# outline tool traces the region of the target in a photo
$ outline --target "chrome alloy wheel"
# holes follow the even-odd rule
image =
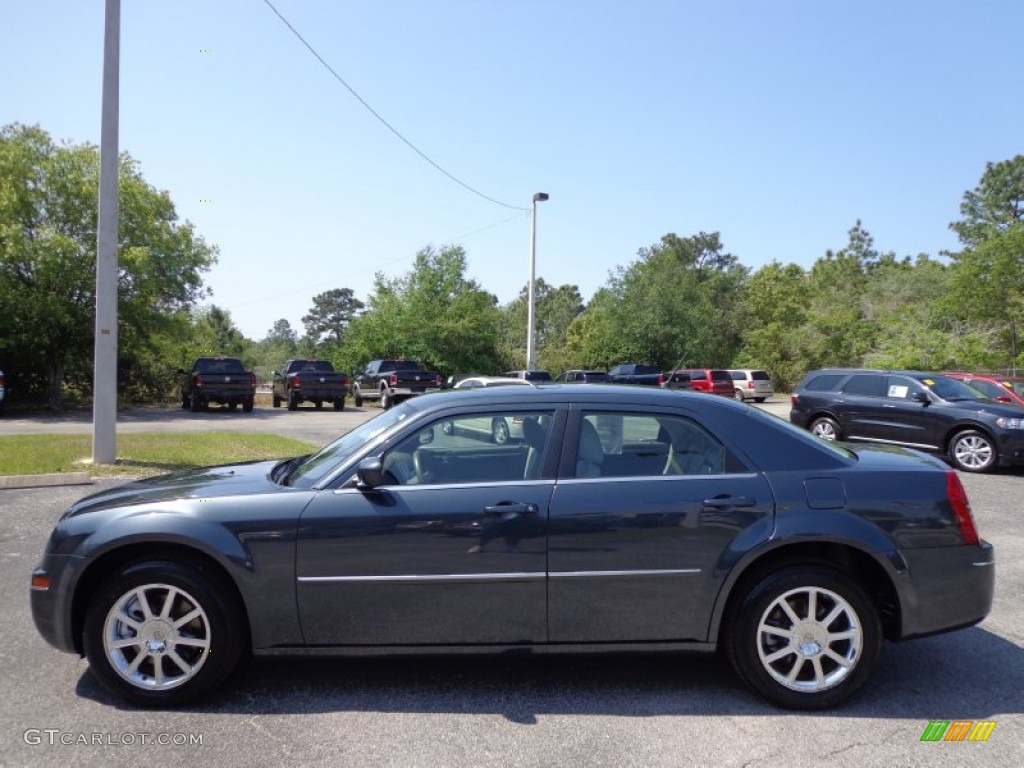
[[[210,621],[200,604],[189,594],[180,588],[165,584],[151,583],[136,587],[125,593],[113,604],[106,617],[103,633],[103,647],[112,668],[131,685],[144,690],[164,690],[177,687],[195,677],[207,659],[211,640]]]
[[[953,457],[956,464],[969,471],[980,471],[991,465],[994,459],[994,452],[992,442],[977,432],[972,432],[956,437],[953,444]]]
[[[812,434],[822,439],[829,441],[835,441],[837,438],[837,431],[834,423],[829,419],[819,419],[813,423],[811,430]]]
[[[774,680],[789,689],[804,693],[823,691],[835,687],[850,675],[860,658],[863,641],[863,632],[859,618],[851,605],[838,594],[823,588],[808,586],[787,591],[772,602],[761,617],[757,630],[757,649],[762,666]]]

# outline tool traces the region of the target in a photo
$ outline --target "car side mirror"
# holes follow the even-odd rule
[[[373,489],[384,484],[384,472],[382,462],[379,457],[372,457],[361,460],[356,469],[357,483],[357,487],[364,489]]]
[[[927,392],[917,391],[912,394],[912,400],[924,404],[929,404],[931,401],[930,397]]]

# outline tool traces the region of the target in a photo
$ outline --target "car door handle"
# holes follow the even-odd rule
[[[500,515],[504,516],[517,515],[533,515],[539,512],[538,506],[534,504],[527,504],[512,503],[508,504],[501,504],[483,507],[485,515]]]
[[[750,507],[755,506],[756,500],[748,497],[736,496],[721,496],[703,500],[703,506],[707,509],[727,509],[741,507]]]

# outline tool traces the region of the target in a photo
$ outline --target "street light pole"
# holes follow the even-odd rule
[[[530,256],[528,294],[527,339],[526,370],[534,370],[535,356],[535,307],[536,295],[535,286],[536,280],[535,275],[536,269],[535,265],[536,259],[536,225],[537,203],[547,201],[550,196],[546,193],[540,192],[533,195],[531,214],[530,243]]]

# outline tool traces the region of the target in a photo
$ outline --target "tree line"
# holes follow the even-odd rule
[[[828,365],[927,369],[1014,370],[1022,364],[1016,332],[1024,315],[1024,155],[986,165],[977,187],[964,193],[958,220],[949,224],[961,243],[957,252],[909,257],[879,250],[860,220],[850,228],[845,246],[817,257],[810,268],[775,261],[753,271],[725,249],[720,233],[666,234],[611,273],[588,303],[575,285],[552,286],[539,278],[536,288],[537,365],[554,373],[570,368],[606,368],[620,361],[641,361],[671,367],[755,367],[770,370],[779,391],[791,388],[807,370]],[[506,305],[467,275],[467,254],[460,246],[422,248],[409,271],[396,277],[379,272],[365,301],[343,286],[315,295],[300,332],[284,319],[274,320],[263,339],[248,339],[236,328],[227,309],[203,302],[210,296],[202,278],[217,260],[217,249],[178,217],[169,195],[147,184],[136,161],[124,152],[120,160],[119,394],[127,402],[151,402],[171,399],[175,370],[205,352],[238,356],[264,378],[287,357],[316,356],[332,360],[339,369],[354,372],[372,358],[404,356],[442,373],[502,371],[526,366],[527,285]],[[0,362],[17,401],[48,403],[52,408],[88,400],[92,377],[96,204],[99,157],[94,145],[57,144],[41,128],[13,124],[0,128]]]

